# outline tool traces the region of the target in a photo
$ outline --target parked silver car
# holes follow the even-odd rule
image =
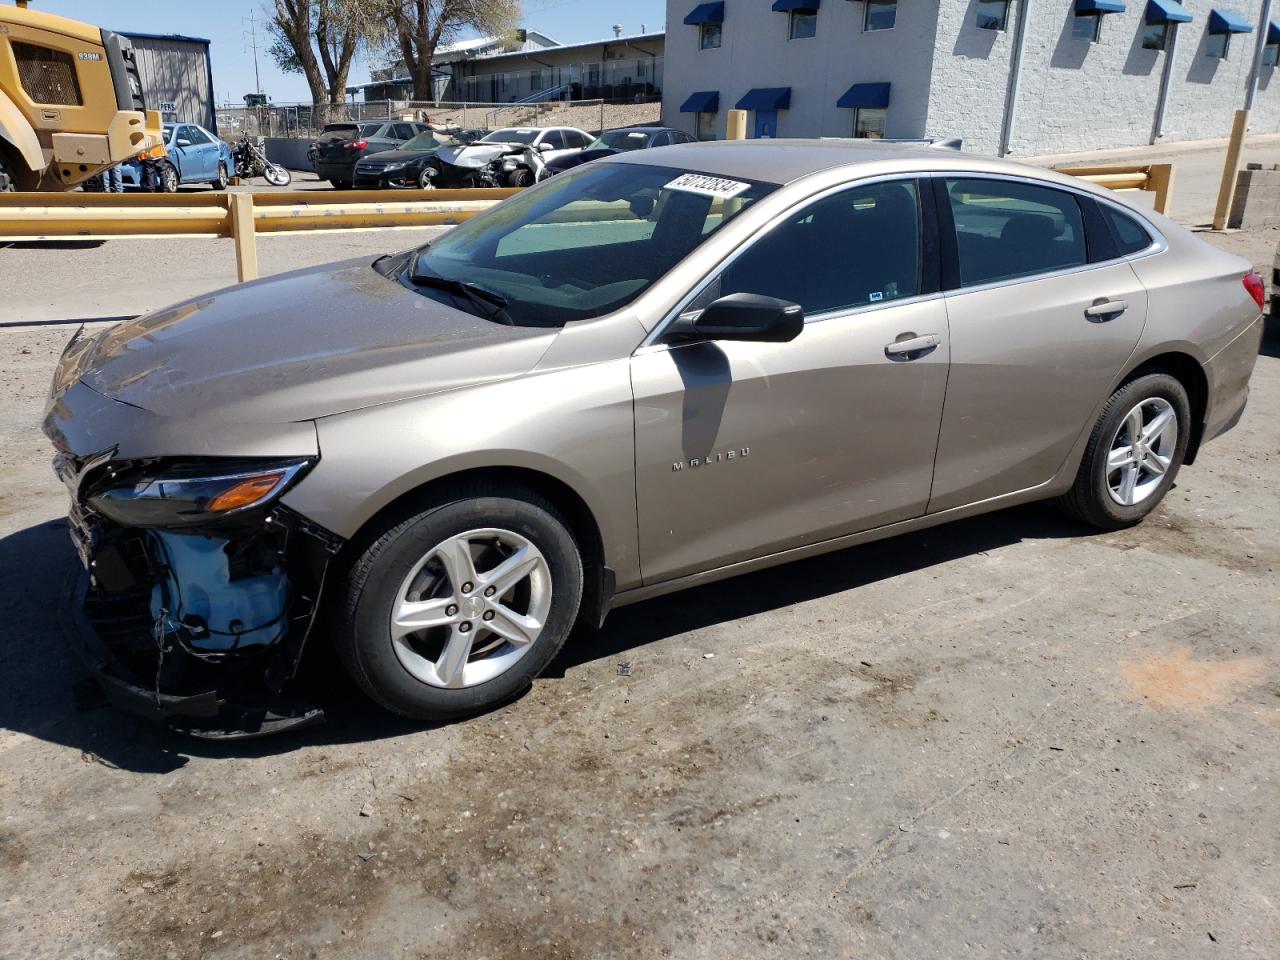
[[[1176,225],[1062,174],[925,147],[843,142],[753,141],[668,147],[603,159],[528,190],[416,251],[295,272],[209,295],[70,343],[59,365],[45,427],[72,498],[71,531],[88,571],[84,607],[99,674],[113,698],[198,731],[254,731],[315,716],[305,705],[288,705],[289,684],[313,632],[323,627],[358,686],[384,707],[417,718],[453,718],[515,697],[551,662],[577,621],[599,626],[611,608],[739,573],[1028,501],[1056,498],[1088,525],[1114,529],[1139,522],[1161,501],[1181,466],[1241,417],[1261,336],[1261,282],[1243,259],[1217,250]]]

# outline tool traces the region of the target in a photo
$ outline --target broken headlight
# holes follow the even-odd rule
[[[109,465],[86,486],[85,500],[93,511],[122,526],[146,528],[196,526],[218,521],[225,517],[268,505],[297,481],[314,462],[311,457],[283,460],[227,460],[181,463],[158,461]]]

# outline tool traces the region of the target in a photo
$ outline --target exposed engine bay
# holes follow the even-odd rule
[[[68,527],[87,574],[79,587],[84,640],[94,672],[112,703],[136,713],[163,720],[182,732],[209,738],[245,738],[321,721],[320,708],[294,699],[289,691],[315,620],[327,570],[342,541],[273,501],[280,491],[305,470],[307,463],[145,462],[76,466],[62,456],[55,466],[73,494]]]

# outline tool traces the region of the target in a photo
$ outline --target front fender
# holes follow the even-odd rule
[[[346,539],[355,535],[384,507],[431,482],[471,470],[507,469],[537,471],[573,490],[591,512],[601,535],[607,565],[617,572],[619,590],[639,583],[634,475],[633,411],[628,359],[624,358],[465,388],[323,418],[316,422],[322,456],[315,469],[284,498],[287,506]]]

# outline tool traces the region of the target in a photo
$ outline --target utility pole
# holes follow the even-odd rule
[[[256,11],[252,10],[248,18],[249,24],[249,38],[252,49],[254,59],[255,75],[255,93],[260,96],[262,92],[261,88],[258,51],[256,39]]]

